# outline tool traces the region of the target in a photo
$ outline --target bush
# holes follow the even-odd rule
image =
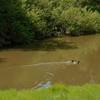
[[[97,12],[96,11],[94,12],[90,10],[87,11],[85,7],[83,10],[82,8],[82,12],[81,17],[78,22],[80,26],[81,32],[85,33],[83,34],[90,33],[88,34],[95,33],[99,33],[100,31],[100,14]]]
[[[97,0],[96,1],[92,0],[11,0],[5,1],[7,0],[1,0],[0,5],[0,47],[3,46],[22,44],[30,43],[35,39],[42,39],[53,36],[60,36],[64,34],[79,35],[84,34],[99,33],[100,31],[100,8],[99,1]]]
[[[57,9],[53,11],[53,15],[58,23],[63,24],[63,27],[65,27],[66,33],[69,33],[73,35],[88,34],[100,32],[100,14],[97,12],[96,11],[94,12],[90,10],[87,10],[87,8],[83,8],[83,9],[76,7],[70,7],[69,9],[65,10],[64,9],[62,13],[59,9]]]

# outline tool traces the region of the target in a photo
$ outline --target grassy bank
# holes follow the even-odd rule
[[[56,85],[52,87],[47,89],[39,89],[33,90],[35,89],[29,90],[12,90],[14,89],[10,90],[6,90],[2,91],[1,89],[0,94],[0,100],[100,100],[100,85],[92,85],[76,86],[66,86],[60,85]]]

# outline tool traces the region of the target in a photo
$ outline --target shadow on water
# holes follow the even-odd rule
[[[26,46],[21,49],[27,51],[32,50],[37,50],[50,51],[54,51],[58,49],[77,49],[78,47],[72,42],[61,41],[55,40],[47,40],[43,41],[35,41],[33,44],[29,45]]]
[[[10,46],[2,49],[1,47],[0,50],[1,51],[6,51],[4,50],[8,51],[12,49],[19,49],[23,51],[29,51],[33,50],[44,51],[54,51],[58,49],[67,49],[65,50],[74,49],[78,49],[78,47],[75,43],[70,41],[66,41],[65,39],[59,38],[48,38],[50,39],[40,40],[34,40],[34,42],[30,44],[20,45],[16,46],[18,45],[14,46]]]
[[[0,63],[5,62],[7,62],[7,59],[5,58],[0,58]]]

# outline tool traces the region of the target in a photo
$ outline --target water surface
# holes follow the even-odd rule
[[[25,88],[33,88],[37,86],[39,85],[37,84],[48,82],[48,81],[52,83],[61,83],[75,85],[80,85],[90,83],[95,84],[99,84],[100,82],[100,35],[91,35],[91,36],[71,37],[58,38],[53,40],[53,44],[50,42],[48,42],[49,40],[46,41],[40,45],[40,48],[26,50],[24,49],[14,49],[4,50],[0,51],[0,87],[1,89],[12,88],[22,89]],[[46,64],[44,63],[60,62],[65,62],[70,60],[78,60],[81,62],[78,64],[56,63],[50,64]],[[40,65],[35,65],[33,64],[38,64]],[[38,63],[43,63],[41,64]],[[46,46],[45,44],[46,42]]]

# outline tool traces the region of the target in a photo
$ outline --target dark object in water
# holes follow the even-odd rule
[[[77,64],[80,64],[80,62],[79,60]]]
[[[72,63],[75,64],[80,64],[80,63],[79,59],[78,61],[76,60],[72,60]]]

